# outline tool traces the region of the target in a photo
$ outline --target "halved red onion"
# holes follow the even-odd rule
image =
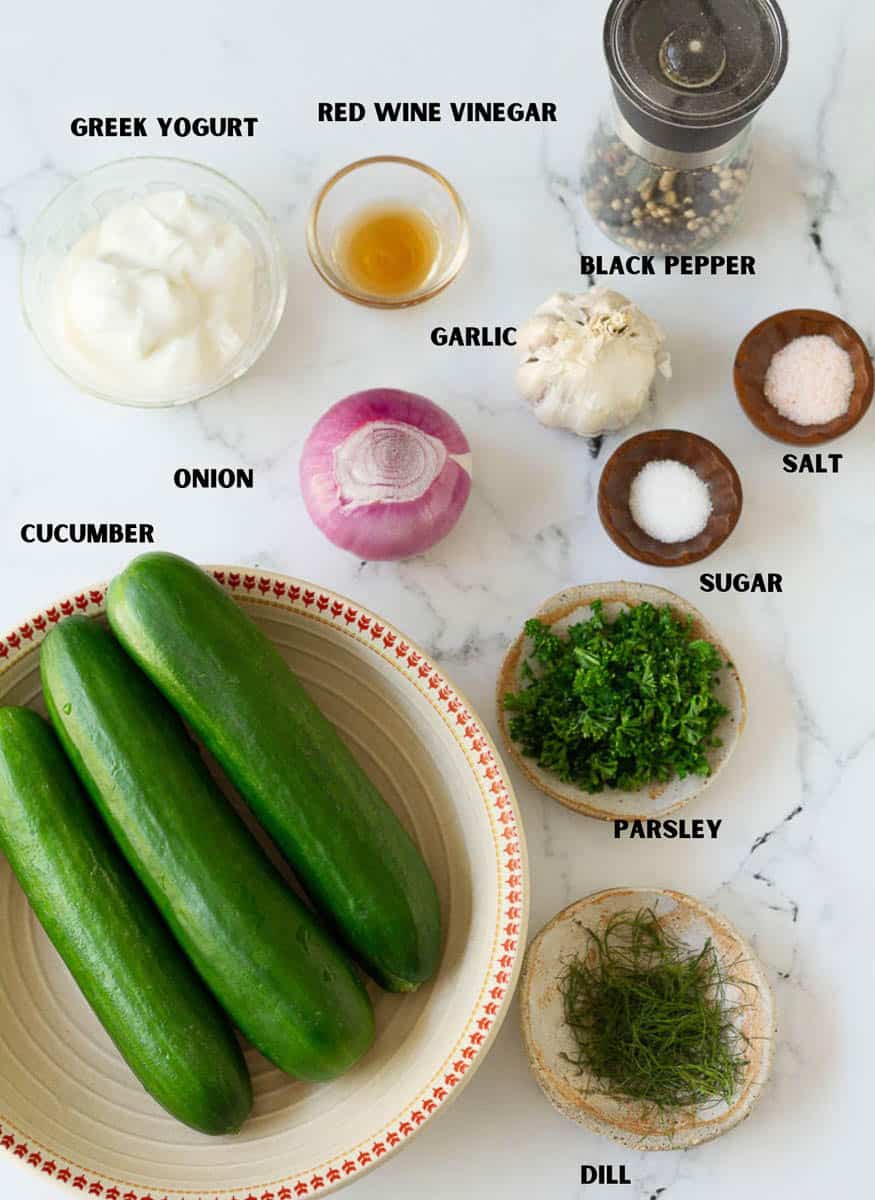
[[[395,389],[378,388],[354,394],[334,404],[319,420],[306,440],[300,463],[300,479],[304,502],[313,521],[334,544],[366,560],[396,560],[422,553],[444,538],[456,523],[469,497],[471,482],[470,445],[458,424],[447,412],[423,396]]]

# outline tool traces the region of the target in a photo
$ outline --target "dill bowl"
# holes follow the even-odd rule
[[[633,1150],[681,1150],[715,1139],[739,1124],[749,1115],[762,1094],[773,1064],[776,1030],[776,1005],[767,975],[751,948],[727,920],[692,897],[668,889],[614,888],[592,894],[561,911],[533,939],[527,953],[520,986],[521,1023],[524,1044],[533,1074],[546,1097],[562,1115]],[[699,1107],[664,1111],[642,1101],[624,1100],[605,1093],[591,1076],[581,1072],[572,1060],[577,1049],[573,1034],[564,1021],[562,974],[570,959],[587,951],[587,928],[603,932],[611,918],[623,911],[653,909],[661,926],[693,952],[700,952],[709,938],[727,983],[727,1004],[733,1026],[744,1041],[746,1061],[731,1103],[721,1101]]]

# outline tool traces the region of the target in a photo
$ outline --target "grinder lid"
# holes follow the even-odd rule
[[[658,146],[681,152],[699,152],[727,143],[745,127],[779,82],[787,63],[788,35],[783,15],[775,0],[612,0],[604,30],[605,52],[617,102],[623,116],[639,136]]]

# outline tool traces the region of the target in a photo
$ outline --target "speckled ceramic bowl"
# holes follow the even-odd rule
[[[510,736],[509,715],[502,701],[506,693],[520,691],[522,666],[530,650],[530,640],[522,632],[508,650],[498,677],[497,704],[499,725],[508,751],[530,782],[560,803],[584,815],[606,820],[621,818],[631,819],[663,816],[682,807],[712,783],[729,760],[744,726],[746,715],[745,693],[737,670],[733,665],[723,670],[715,695],[730,710],[715,732],[722,742],[710,755],[711,773],[708,777],[694,776],[655,784],[634,793],[611,789],[593,795],[564,782],[524,755]],[[724,662],[733,662],[720,638],[698,610],[681,597],[665,589],[640,583],[610,582],[569,588],[547,599],[534,614],[560,631],[591,616],[593,600],[603,599],[605,616],[611,619],[623,609],[647,601],[655,605],[670,604],[678,616],[692,616],[694,636],[704,638],[718,647]]]
[[[634,1150],[680,1150],[708,1141],[729,1131],[747,1117],[760,1097],[771,1070],[776,1032],[775,998],[764,970],[749,946],[727,921],[694,898],[666,889],[616,888],[592,894],[563,910],[535,936],[527,952],[520,988],[521,1021],[524,1043],[535,1078],[545,1095],[561,1114]],[[640,1102],[623,1102],[605,1095],[565,1057],[576,1049],[573,1038],[565,1023],[559,982],[565,961],[586,949],[586,928],[601,929],[615,913],[651,907],[666,927],[693,950],[700,950],[709,937],[713,942],[728,981],[727,1004],[739,1010],[732,1019],[748,1041],[744,1074],[733,1102],[666,1114]]]

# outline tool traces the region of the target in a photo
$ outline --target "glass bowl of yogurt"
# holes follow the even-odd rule
[[[41,213],[26,244],[21,277],[22,305],[26,321],[51,361],[80,389],[106,401],[140,407],[172,407],[205,397],[243,375],[262,354],[281,320],[287,293],[285,260],[273,224],[255,200],[227,177],[200,164],[176,158],[140,157],[116,161],[89,172],[66,187]]]

